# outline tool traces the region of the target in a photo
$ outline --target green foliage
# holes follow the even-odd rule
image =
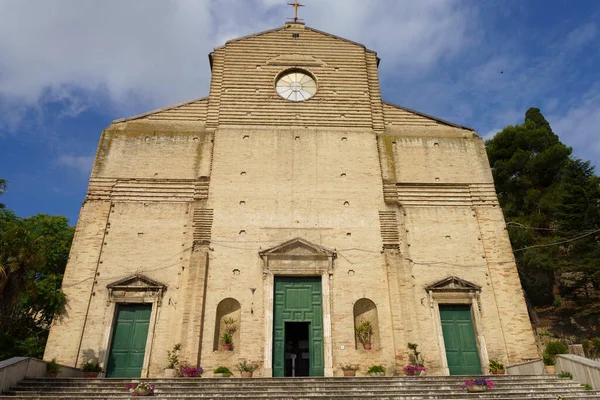
[[[598,358],[600,355],[600,337],[596,337],[591,339],[586,339],[582,341],[582,345],[585,353],[587,357],[592,358]]]
[[[60,316],[66,300],[65,295],[60,289],[74,231],[65,217],[40,214],[22,219],[8,209],[2,208],[0,212],[0,360],[16,356],[42,357],[50,324],[55,316]]]
[[[553,306],[557,308],[562,306],[562,301],[559,299],[555,299],[553,303]]]
[[[54,374],[58,373],[60,369],[60,365],[57,362],[55,358],[46,364],[46,369],[47,373]]]
[[[233,340],[233,338],[231,334],[227,332],[224,332],[221,337],[221,340],[222,344],[232,344]]]
[[[362,344],[371,344],[371,338],[373,331],[372,325],[371,325],[370,321],[366,320],[357,325],[355,329],[356,336],[358,341]]]
[[[7,189],[7,185],[6,180],[2,179],[0,179],[0,196],[2,196]],[[5,208],[5,204],[1,203],[0,204],[0,208]]]
[[[504,370],[505,368],[503,364],[497,360],[491,359],[489,363],[489,370],[492,371]]]
[[[557,272],[586,272],[577,287],[587,288],[590,283],[600,289],[600,265],[596,261],[600,256],[600,245],[596,233],[579,238],[584,233],[600,229],[600,179],[594,174],[594,168],[590,163],[571,157],[571,148],[563,144],[552,130],[548,122],[537,108],[531,108],[526,113],[523,125],[509,126],[485,142],[500,203],[503,209],[523,285],[531,300],[538,304],[554,304],[560,306],[561,289],[558,284]]]
[[[412,351],[410,352],[413,353],[409,355],[409,358],[412,365],[419,367],[423,367],[424,365],[424,360],[421,354],[418,350],[418,345],[414,343],[408,343],[407,348]]]
[[[386,368],[381,365],[372,365],[367,372],[368,374],[375,373],[384,373],[386,372]]]
[[[181,344],[175,344],[172,350],[167,351],[168,355],[168,360],[167,369],[174,369],[179,363],[178,354],[181,348]]]
[[[98,361],[96,360],[89,360],[81,366],[81,370],[85,372],[102,372],[102,368],[100,366]]]
[[[568,347],[563,343],[559,341],[551,341],[546,344],[545,349],[543,355],[543,360],[545,365],[555,365],[556,355],[561,354],[568,354]]]
[[[583,389],[589,391],[589,390],[593,390],[593,387],[591,385],[587,384],[582,384],[581,387],[582,385]]]
[[[232,375],[231,371],[226,367],[220,366],[216,368],[215,368],[213,372],[213,373],[217,374],[221,374]]]
[[[242,362],[237,364],[237,366],[236,366],[239,372],[253,372],[258,369],[258,365],[256,364],[248,364],[246,360],[245,360]]]
[[[360,368],[358,364],[342,364],[340,368],[344,371],[356,371]]]
[[[561,371],[561,372],[556,375],[560,378],[567,379],[573,379],[573,375],[570,372],[566,371]]]

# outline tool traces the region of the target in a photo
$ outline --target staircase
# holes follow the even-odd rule
[[[468,393],[460,388],[466,377],[440,377],[436,376],[414,377],[367,377],[323,378],[202,378],[146,379],[156,385],[153,399],[184,399],[188,398],[223,399],[359,399],[396,399],[400,400],[441,399],[515,399],[600,399],[600,391],[586,391],[577,381],[561,379],[554,376],[511,376],[502,375],[490,377],[497,386],[484,393]],[[29,399],[129,399],[130,395],[124,387],[127,383],[141,381],[138,379],[37,378],[24,380],[0,396],[1,400]]]

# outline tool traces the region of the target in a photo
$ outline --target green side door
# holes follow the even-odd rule
[[[116,320],[114,324],[112,340],[107,368],[106,377],[140,378],[141,374],[145,353],[150,317],[152,308],[152,304],[118,304],[117,309]]]
[[[479,375],[482,373],[480,363],[475,334],[472,321],[470,305],[440,305],[439,307],[447,360],[450,372],[450,375]]]
[[[308,330],[309,348],[309,370],[310,376],[324,376],[324,354],[322,308],[322,290],[321,277],[275,277],[274,294],[273,361],[273,377],[280,377],[285,376],[285,322],[309,322]]]

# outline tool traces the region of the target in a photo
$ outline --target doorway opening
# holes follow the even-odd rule
[[[288,377],[293,377],[310,376],[310,361],[309,340],[310,322],[285,322],[285,376]]]

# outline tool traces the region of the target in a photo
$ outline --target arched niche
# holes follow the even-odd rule
[[[233,336],[233,349],[236,349],[239,345],[241,314],[241,308],[240,304],[236,299],[230,298],[226,298],[218,304],[216,313],[215,330],[214,343],[213,350],[217,351],[221,349],[221,337],[225,331],[226,325],[224,320],[233,319],[236,330]]]
[[[380,349],[380,340],[377,307],[373,301],[367,298],[361,298],[354,305],[353,313],[354,317],[354,328],[358,327],[362,323],[366,320],[370,322],[373,330],[371,340],[372,349]],[[358,340],[358,339],[355,333],[355,345],[357,349],[362,349],[363,345]]]

